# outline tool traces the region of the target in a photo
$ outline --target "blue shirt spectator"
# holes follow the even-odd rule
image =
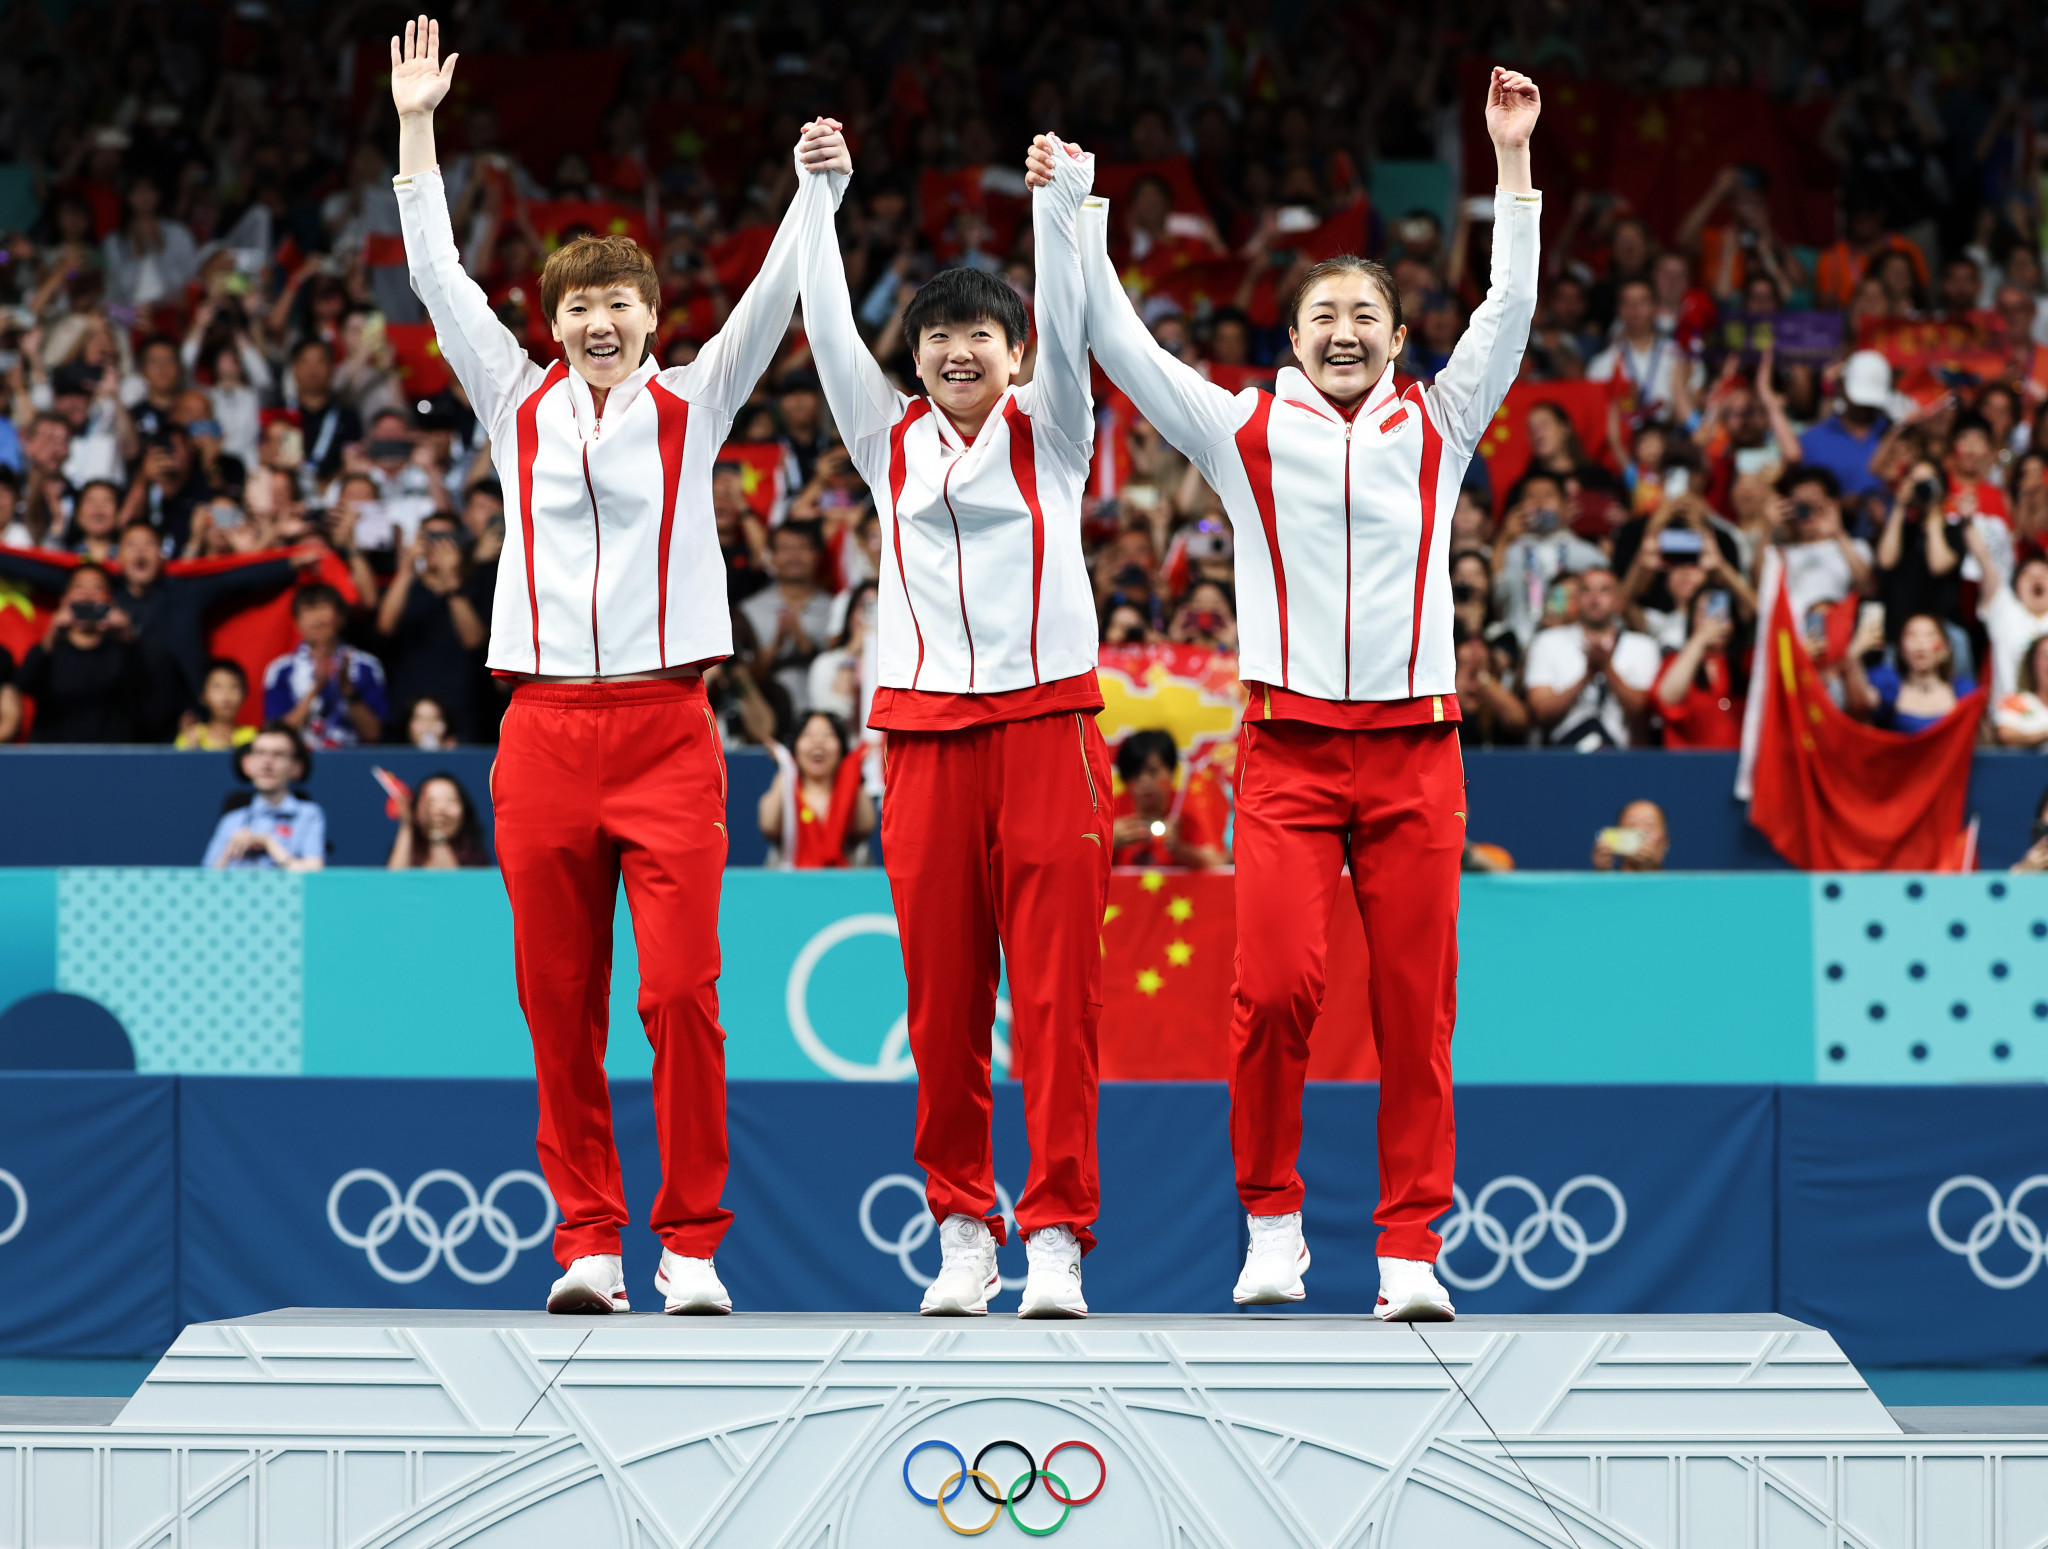
[[[334,587],[316,582],[299,590],[293,598],[293,616],[303,639],[297,650],[270,663],[264,674],[264,715],[297,731],[312,748],[344,747],[380,740],[389,711],[384,671],[377,658],[340,642],[346,606]]]
[[[1886,489],[1883,481],[1870,470],[1870,459],[1891,424],[1881,413],[1860,429],[1837,413],[1809,427],[1800,438],[1802,462],[1826,467],[1836,478],[1846,499],[1854,500]]]
[[[18,431],[11,420],[0,416],[0,464],[19,476],[25,471],[23,450]]]
[[[291,789],[310,774],[311,754],[300,732],[286,721],[273,720],[260,729],[253,740],[235,755],[235,769],[254,789],[254,796],[242,803],[231,800],[219,819],[201,864],[209,868],[274,868],[295,871],[319,870],[324,866],[326,847],[325,817],[321,807]]]

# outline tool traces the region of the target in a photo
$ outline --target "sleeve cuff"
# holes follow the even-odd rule
[[[1529,205],[1540,209],[1542,202],[1542,195],[1540,189],[1526,192],[1512,191],[1496,187],[1495,206],[1497,211],[1504,212],[1518,205]]]

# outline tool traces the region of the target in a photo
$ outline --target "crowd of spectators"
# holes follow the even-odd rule
[[[851,290],[878,357],[908,382],[903,305],[936,267],[974,264],[1032,291],[1021,160],[1031,132],[1053,127],[1119,169],[1112,245],[1148,323],[1164,345],[1228,386],[1266,382],[1290,358],[1276,300],[1330,232],[1390,263],[1411,325],[1399,370],[1425,381],[1444,365],[1485,285],[1487,227],[1468,201],[1385,208],[1368,195],[1374,167],[1463,163],[1463,100],[1493,58],[1534,72],[1552,107],[1538,136],[1566,134],[1564,88],[1595,79],[1647,94],[1742,87],[1774,103],[1813,106],[1832,240],[1781,233],[1764,169],[1731,164],[1665,230],[1611,188],[1550,188],[1542,299],[1504,437],[1488,439],[1450,521],[1462,735],[1474,745],[1730,747],[1738,741],[1760,606],[1778,583],[1841,705],[1874,723],[1912,732],[1986,686],[1985,741],[2048,748],[2048,296],[2041,251],[2048,40],[2026,0],[1984,0],[1970,8],[1595,4],[1570,7],[1126,3],[1082,8],[733,8],[476,0],[445,21],[479,90],[452,108],[446,178],[465,261],[511,328],[548,353],[534,279],[549,245],[593,221],[646,234],[665,282],[660,355],[680,364],[717,328],[794,188],[787,148],[815,111],[844,120],[860,168],[840,218]],[[10,413],[0,425],[0,573],[62,598],[40,642],[1,663],[0,738],[16,735],[29,694],[36,738],[251,747],[249,721],[287,728],[310,750],[389,740],[438,747],[493,739],[507,690],[482,668],[506,513],[499,471],[458,386],[399,337],[424,317],[406,281],[390,175],[395,133],[376,63],[401,14],[372,5],[122,3],[12,9],[0,33],[0,160],[23,172],[37,215],[0,252],[0,361]],[[763,829],[829,794],[870,699],[881,524],[829,421],[797,322],[713,481],[738,651],[708,676],[728,739],[795,749]],[[1097,470],[1084,527],[1106,642],[1235,647],[1232,536],[1220,500],[1100,378]],[[254,681],[208,653],[205,624],[227,602],[295,580],[299,645]],[[1967,345],[1968,370],[1887,357],[1888,328],[1920,321]],[[1207,855],[1222,835],[1152,829],[1163,813],[1119,817],[1119,848]],[[464,820],[438,803],[406,831],[420,853],[454,854]],[[1838,317],[1837,348],[1791,350],[1787,316]],[[598,97],[565,107],[549,65],[569,49]],[[1156,748],[1126,773],[1144,803],[1163,800]],[[262,554],[264,565],[166,574],[167,561]],[[835,830],[858,853],[865,816]]]

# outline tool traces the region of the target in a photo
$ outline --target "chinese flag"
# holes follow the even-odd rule
[[[1913,736],[1860,723],[1833,703],[1803,645],[1786,591],[1780,586],[1757,655],[1752,694],[1762,699],[1749,819],[1791,864],[1806,870],[1932,870],[1954,867],[1955,840],[1962,830],[1971,758],[1986,696],[1982,688],[1962,699],[1940,724]]]
[[[397,234],[371,233],[364,238],[363,259],[365,266],[370,268],[389,267],[405,267],[408,263],[403,237]]]
[[[633,207],[613,202],[584,200],[527,200],[525,207],[528,221],[549,252],[560,246],[567,232],[586,228],[594,234],[625,236],[644,247],[650,244],[644,212]]]
[[[750,284],[761,268],[774,237],[774,228],[766,225],[752,225],[742,227],[707,247],[704,256],[715,271],[722,286],[735,297]]]
[[[18,667],[32,647],[43,638],[55,609],[56,598],[34,591],[24,583],[0,575],[0,648],[6,651]],[[25,697],[23,701],[23,717],[19,735],[25,741],[33,723],[34,701]],[[24,556],[44,561],[65,562],[57,556],[38,551],[13,550]]]
[[[1227,1080],[1235,971],[1234,877],[1228,872],[1142,871],[1113,872],[1103,929],[1104,1005],[1099,1035],[1099,1071],[1103,1080]],[[1321,1014],[1311,1037],[1310,1080],[1377,1080],[1378,1064],[1371,1028],[1363,931],[1347,878],[1341,879],[1329,926],[1328,977]]]
[[[1497,515],[1504,511],[1507,492],[1526,470],[1530,455],[1526,424],[1529,410],[1539,402],[1554,402],[1566,412],[1588,456],[1602,464],[1609,462],[1607,417],[1612,391],[1608,382],[1561,381],[1557,382],[1519,382],[1514,384],[1479,443],[1478,454],[1486,460]]]
[[[413,323],[387,323],[386,332],[400,376],[410,394],[416,397],[432,397],[447,387],[451,374],[441,351],[433,325],[429,322]]]
[[[717,454],[716,463],[738,463],[742,468],[745,494],[749,505],[764,523],[771,521],[779,499],[783,493],[784,463],[783,450],[779,442],[728,442]]]

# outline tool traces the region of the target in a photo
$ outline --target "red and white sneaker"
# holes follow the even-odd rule
[[[732,1312],[731,1297],[716,1274],[712,1259],[686,1257],[664,1248],[654,1287],[665,1298],[665,1311],[670,1314],[722,1315]]]
[[[921,1298],[921,1314],[929,1316],[986,1316],[989,1299],[1001,1290],[994,1237],[985,1219],[954,1212],[940,1226],[942,1264],[938,1275]]]
[[[1433,1265],[1426,1262],[1381,1256],[1378,1260],[1382,1284],[1374,1314],[1383,1321],[1423,1322],[1454,1321],[1455,1313],[1447,1292],[1434,1274]]]
[[[1232,1295],[1237,1305],[1265,1305],[1297,1302],[1305,1298],[1304,1274],[1312,1259],[1303,1238],[1301,1212],[1278,1215],[1247,1215],[1250,1238],[1244,1267]]]
[[[1040,1229],[1026,1237],[1027,1279],[1021,1298],[1018,1317],[1028,1319],[1085,1318],[1089,1313],[1082,1293],[1080,1244],[1071,1229],[1063,1224]]]
[[[623,1276],[621,1255],[590,1255],[576,1258],[552,1287],[547,1302],[547,1311],[554,1314],[603,1315],[630,1310]]]

